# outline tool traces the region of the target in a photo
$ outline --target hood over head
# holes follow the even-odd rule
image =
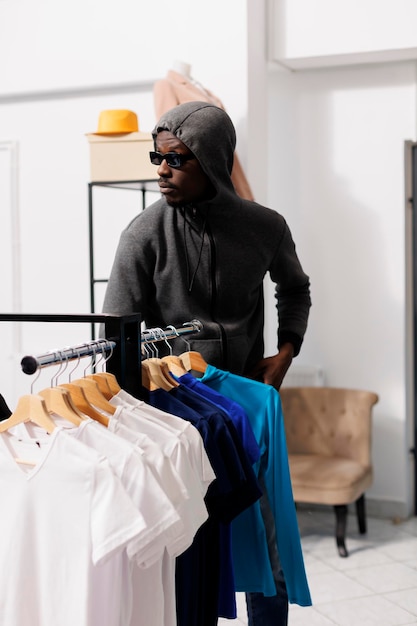
[[[191,150],[199,162],[203,170],[209,178],[218,193],[223,188],[233,189],[233,184],[230,177],[232,169],[236,139],[235,129],[229,116],[224,110],[214,105],[205,102],[193,101],[178,105],[165,113],[160,119],[152,132],[154,143],[158,133],[164,130],[171,132]]]

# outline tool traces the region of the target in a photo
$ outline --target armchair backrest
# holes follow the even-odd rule
[[[371,465],[372,406],[379,401],[377,394],[369,391],[327,387],[283,387],[280,391],[284,418],[288,450],[289,454],[315,454],[325,456],[348,458],[356,461],[365,467]]]

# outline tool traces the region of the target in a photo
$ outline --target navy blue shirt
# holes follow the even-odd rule
[[[205,499],[210,518],[201,526],[189,548],[176,559],[176,594],[178,626],[216,626],[219,616],[234,619],[236,615],[236,608],[231,546],[230,521],[259,498],[261,493],[256,477],[245,454],[238,434],[228,414],[223,410],[184,385],[180,385],[169,392],[160,389],[150,392],[145,390],[143,396],[149,404],[189,421],[200,431],[209,460],[216,476],[209,488]]]

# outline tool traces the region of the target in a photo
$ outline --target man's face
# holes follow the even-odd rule
[[[165,159],[158,167],[157,171],[159,178],[158,182],[160,190],[168,204],[175,207],[199,201],[208,196],[211,189],[211,185],[209,179],[203,171],[197,159],[194,156],[183,163],[179,169],[174,168],[169,166]],[[173,133],[166,131],[160,131],[156,138],[155,147],[156,151],[163,155],[172,152],[183,155],[192,155],[191,151]]]

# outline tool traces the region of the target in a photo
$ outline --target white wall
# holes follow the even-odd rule
[[[264,114],[265,102],[251,87],[262,79],[266,85],[268,121],[263,135],[256,137],[258,149],[267,144],[269,159],[265,178],[267,203],[284,214],[292,229],[301,261],[311,278],[313,307],[303,348],[294,365],[317,365],[323,368],[328,385],[374,390],[381,399],[374,410],[373,453],[375,476],[373,487],[369,491],[370,511],[394,516],[406,516],[414,509],[411,494],[410,423],[412,417],[407,384],[411,373],[406,368],[410,338],[407,332],[407,295],[404,169],[404,141],[416,139],[416,61],[396,63],[370,63],[328,68],[328,59],[322,58],[322,68],[308,71],[289,71],[265,57],[256,66],[256,79],[249,75],[249,139],[256,135],[257,118]],[[310,31],[312,51],[331,25],[318,10]],[[273,299],[270,289],[268,295],[267,346],[271,354],[275,346]],[[268,50],[283,49],[279,37],[285,37],[282,27],[269,33],[279,41],[269,41]],[[270,14],[262,7],[256,12],[260,20],[262,12],[266,33],[271,22]],[[249,50],[258,35],[249,29]],[[257,170],[249,160],[249,175]],[[257,3],[249,2],[255,12]],[[275,4],[285,4],[284,0],[276,0]]]
[[[271,145],[271,168],[279,172],[279,184],[270,187],[270,199],[284,209],[292,226],[303,263],[311,278],[313,303],[309,328],[302,354],[302,361],[323,366],[329,385],[375,390],[381,398],[375,412],[374,445],[375,481],[369,495],[376,498],[402,502],[407,501],[407,460],[404,431],[406,421],[405,316],[404,140],[415,136],[415,63],[402,65],[335,70],[288,76],[276,75],[271,78],[271,126],[283,141],[278,140]]]
[[[241,0],[219,1],[197,6],[192,0],[152,2],[84,0],[57,3],[45,0],[34,3],[29,0],[0,0],[0,144],[15,142],[17,150],[18,201],[12,212],[19,213],[20,226],[15,234],[20,248],[18,264],[20,283],[2,279],[1,312],[11,312],[11,308],[27,313],[89,313],[89,290],[88,210],[89,150],[85,134],[96,130],[100,110],[126,107],[138,113],[141,131],[151,131],[155,122],[152,92],[153,81],[164,76],[176,59],[191,63],[192,76],[220,97],[237,127],[239,151],[245,164],[247,90],[246,73],[246,6]],[[29,379],[19,371],[22,354],[35,354],[89,340],[89,325],[21,325],[21,341],[14,341],[9,349],[13,326],[2,322],[0,336],[5,338],[0,366],[0,391],[12,405],[22,391],[28,391]],[[140,207],[141,199],[137,192],[98,190],[95,200],[96,246],[100,253],[96,264],[102,278],[108,275],[120,231]],[[8,191],[0,194],[0,225],[3,238],[11,239],[10,215],[12,210]],[[8,277],[14,269],[11,248],[5,246],[1,257]],[[2,157],[0,179],[9,180],[8,162]],[[9,384],[11,370],[14,382]]]
[[[161,0],[157,3],[128,0],[88,0],[68,1],[40,0],[35,3],[30,0],[2,0],[0,4],[0,84],[2,93],[18,93],[78,86],[104,85],[149,80],[162,76],[174,59],[181,59],[191,63],[198,79],[210,78],[209,85],[215,89],[229,80],[231,75],[235,76],[237,93],[241,87],[240,80],[244,76],[246,64],[245,43],[246,21],[246,6],[242,1],[232,0],[226,3],[215,0],[209,4],[196,3],[191,0]],[[227,101],[236,99],[231,88],[221,93]]]
[[[338,65],[352,60],[356,54],[356,60],[367,55],[376,59],[386,58],[388,52],[397,59],[404,58],[406,53],[409,58],[411,49],[416,48],[416,38],[414,26],[417,15],[417,7],[414,0],[336,0],[317,0],[313,3],[309,0],[271,0],[273,28],[279,32],[279,37],[274,37],[271,48],[274,58],[291,67],[309,67],[335,64],[336,56]],[[416,49],[412,58],[416,58]]]

